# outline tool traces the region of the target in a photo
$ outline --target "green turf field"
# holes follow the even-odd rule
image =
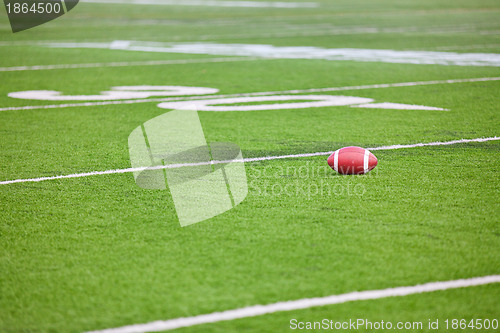
[[[257,58],[249,54],[166,52],[109,48],[116,39],[160,48],[183,42],[192,46],[226,44],[271,45],[278,50],[308,46],[317,49],[352,49],[447,52],[481,54],[483,60],[500,56],[500,3],[495,0],[349,0],[310,0],[311,7],[288,8],[188,5],[145,5],[82,2],[61,18],[13,35],[3,6],[0,15],[0,332],[83,332],[212,313],[261,304],[500,274],[500,140],[372,151],[380,161],[376,169],[364,176],[342,176],[327,167],[327,155],[276,159],[245,163],[249,194],[232,210],[196,224],[180,227],[170,191],[140,189],[130,172],[86,176],[82,173],[131,168],[127,137],[139,125],[170,110],[157,107],[163,96],[122,99],[112,103],[93,100],[39,100],[9,97],[8,93],[39,90],[61,91],[63,95],[97,95],[118,86],[178,86],[218,88],[217,96],[255,93],[309,95],[341,95],[368,98],[375,102],[427,106],[446,110],[418,110],[356,107],[352,105],[240,112],[198,112],[207,142],[232,142],[240,147],[244,158],[330,152],[345,146],[380,147],[500,136],[500,64],[486,66],[392,61],[335,60],[286,57]],[[350,302],[180,328],[176,332],[292,332],[290,321],[357,320],[424,323],[422,329],[391,329],[408,332],[491,332],[495,329],[446,329],[445,319],[500,319],[500,287],[499,283],[411,295]],[[74,174],[81,176],[35,181],[23,180]],[[439,329],[428,329],[428,320],[440,320]],[[342,90],[307,92],[307,88],[337,88]],[[239,105],[262,104],[252,99]],[[370,332],[365,328],[338,331]],[[409,82],[413,84],[375,86]]]

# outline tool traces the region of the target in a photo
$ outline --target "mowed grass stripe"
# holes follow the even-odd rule
[[[23,71],[53,70],[58,69],[68,69],[89,68],[112,67],[144,66],[171,65],[201,63],[210,63],[231,62],[246,61],[269,60],[274,58],[254,57],[217,57],[219,58],[197,59],[186,59],[164,60],[139,61],[121,62],[90,63],[70,64],[37,65],[27,66],[0,67],[0,72]]]

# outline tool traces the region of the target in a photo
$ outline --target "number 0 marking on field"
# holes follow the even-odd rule
[[[277,95],[273,96],[263,96],[251,97],[229,98],[200,100],[185,102],[168,102],[160,103],[157,107],[168,109],[181,109],[187,107],[195,108],[199,111],[250,111],[267,110],[290,109],[335,106],[341,106],[374,102],[374,100],[369,98],[346,96],[318,95]],[[243,103],[273,102],[286,101],[295,101],[301,101],[302,102],[288,103],[265,104],[247,105],[239,105],[221,106],[223,105]]]

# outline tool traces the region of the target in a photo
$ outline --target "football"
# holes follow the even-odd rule
[[[352,146],[342,148],[332,153],[328,158],[327,162],[330,167],[341,174],[347,175],[358,174],[365,174],[375,168],[378,162],[377,158],[368,150],[360,147]]]

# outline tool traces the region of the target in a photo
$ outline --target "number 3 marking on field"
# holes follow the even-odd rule
[[[178,96],[215,94],[220,90],[213,88],[177,86],[153,86],[143,85],[141,86],[122,86],[112,87],[110,91],[104,91],[99,95],[62,95],[60,91],[44,90],[38,90],[14,92],[9,93],[8,96],[13,98],[39,100],[66,101],[117,100],[132,99],[147,98],[155,96]]]

